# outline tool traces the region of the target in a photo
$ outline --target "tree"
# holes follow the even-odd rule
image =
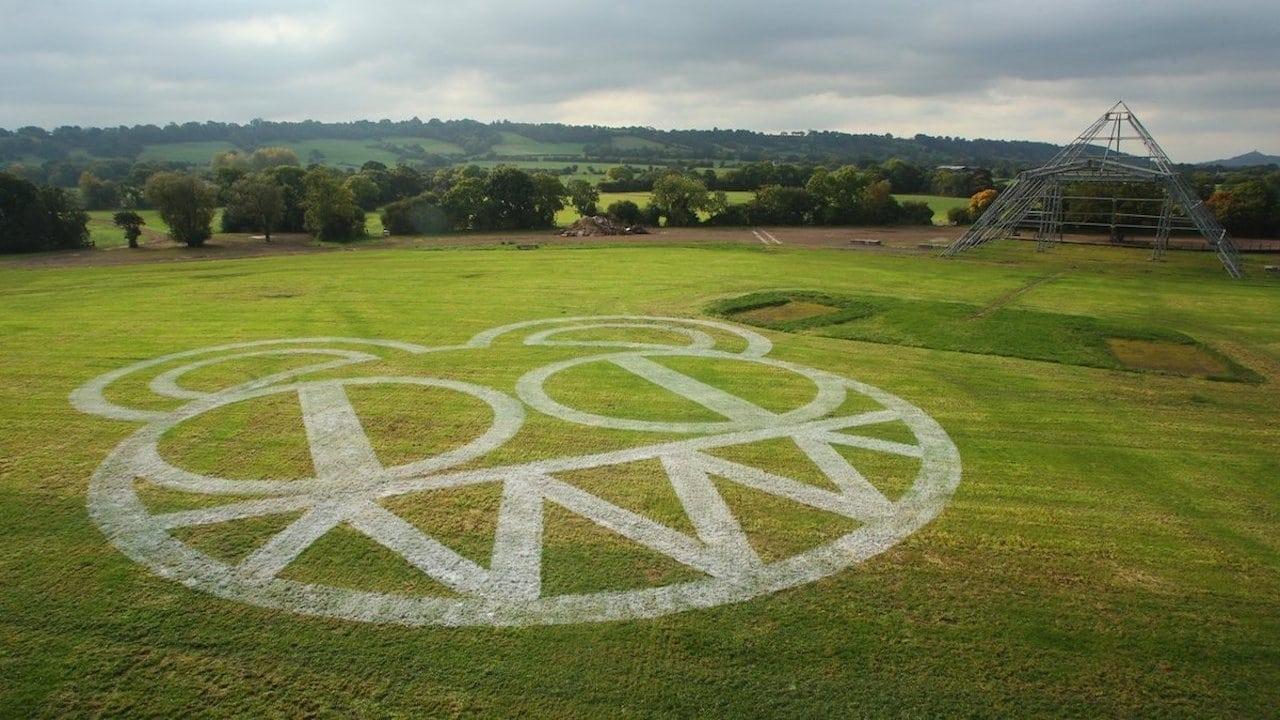
[[[863,208],[865,197],[864,191],[871,182],[871,178],[859,170],[856,166],[845,165],[832,172],[821,168],[814,170],[805,188],[819,200],[815,223],[839,225],[865,222],[865,214]]]
[[[86,170],[79,175],[78,186],[82,203],[85,209],[96,210],[115,208],[119,206],[119,188],[117,183],[99,178],[90,171]]]
[[[201,246],[211,235],[210,224],[217,205],[217,192],[214,186],[189,174],[174,172],[161,172],[152,176],[146,183],[145,194],[147,201],[159,211],[161,217],[169,227],[172,238],[191,247]]]
[[[346,241],[364,235],[364,213],[356,203],[353,193],[343,185],[340,175],[328,168],[317,167],[308,171],[305,178],[306,192],[304,202],[305,213],[304,226],[309,233],[321,241]]]
[[[557,176],[547,173],[536,173],[531,176],[534,185],[533,216],[535,226],[546,227],[551,227],[555,225],[555,216],[557,212],[565,207],[564,199],[567,195],[566,188]]]
[[[282,189],[283,193],[284,209],[282,218],[277,229],[282,232],[305,232],[305,209],[304,205],[306,190],[305,183],[306,171],[296,166],[280,166],[266,172]]]
[[[536,218],[535,204],[537,191],[533,179],[528,173],[513,167],[500,166],[491,172],[485,182],[486,206],[480,224],[484,228],[502,230],[528,228],[534,226]]]
[[[52,186],[37,187],[33,182],[0,171],[0,252],[32,252],[83,247],[88,241],[88,215],[68,192]]]
[[[923,172],[919,168],[900,159],[894,158],[884,163],[882,167],[895,193],[917,193],[925,188],[925,180]]]
[[[667,219],[667,225],[679,226],[695,224],[697,220],[697,212],[705,208],[708,202],[708,192],[703,182],[675,173],[671,173],[664,176],[654,183],[651,206],[657,208]]]
[[[813,223],[821,202],[814,194],[804,188],[770,185],[760,189],[756,196],[746,205],[746,217],[751,224],[774,225],[801,225]]]
[[[987,189],[974,193],[970,198],[967,211],[970,222],[976,221],[994,201],[998,195],[996,189]]]
[[[1276,216],[1276,201],[1266,183],[1261,180],[1247,180],[1242,182],[1230,185],[1212,194],[1206,204],[1222,224],[1230,233],[1248,237],[1259,237],[1274,234],[1277,228],[1272,225]]]
[[[364,210],[371,210],[377,207],[381,194],[381,190],[378,184],[365,174],[356,174],[347,178],[344,184],[352,193],[358,205]]]
[[[264,147],[253,151],[250,161],[255,170],[262,170],[282,166],[299,166],[300,162],[297,154],[293,150],[283,147]]]
[[[441,200],[441,205],[446,214],[453,229],[460,230],[468,230],[478,227],[481,222],[486,205],[485,183],[481,178],[468,177],[460,180],[445,192]]]
[[[235,182],[230,189],[228,204],[223,214],[230,213],[247,218],[252,222],[252,227],[263,232],[266,241],[270,242],[273,229],[278,226],[283,216],[285,208],[283,188],[268,175],[264,173],[254,173]]]
[[[888,180],[881,179],[869,184],[863,189],[857,221],[861,223],[880,225],[897,223],[901,215],[901,207],[891,195],[891,186]]]
[[[122,229],[124,232],[129,248],[138,248],[138,238],[141,234],[142,230],[141,226],[145,224],[145,220],[135,212],[131,211],[120,211],[113,214],[113,224]]]
[[[570,203],[582,217],[598,215],[599,190],[591,183],[581,179],[573,179],[567,185],[567,190],[570,199]]]

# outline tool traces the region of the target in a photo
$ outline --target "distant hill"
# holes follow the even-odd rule
[[[1255,150],[1250,152],[1230,158],[1201,163],[1202,166],[1215,166],[1231,168],[1237,168],[1268,165],[1280,165],[1280,155],[1268,155]]]
[[[901,159],[924,166],[940,164],[974,165],[1011,170],[1040,164],[1057,153],[1059,146],[1041,142],[940,137],[918,134],[911,137],[812,130],[777,133],[725,129],[661,130],[649,127],[613,127],[433,119],[425,122],[415,118],[405,121],[359,121],[338,123],[253,121],[247,124],[208,122],[104,128],[60,127],[52,130],[30,127],[0,131],[0,168],[16,163],[80,162],[109,159],[146,160],[206,166],[215,152],[233,149],[250,151],[263,146],[293,147],[303,161],[355,168],[369,159],[387,163],[452,164],[471,161],[538,160],[559,162],[670,163],[710,164],[763,160],[834,163]]]

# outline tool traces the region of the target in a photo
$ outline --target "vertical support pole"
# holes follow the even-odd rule
[[[1046,185],[1042,198],[1042,210],[1036,238],[1037,242],[1036,250],[1042,252],[1048,249],[1061,239],[1062,195],[1062,184],[1056,180],[1052,180]]]
[[[1166,192],[1165,200],[1162,204],[1152,256],[1152,260],[1163,260],[1165,255],[1171,230],[1173,205],[1172,200]]]

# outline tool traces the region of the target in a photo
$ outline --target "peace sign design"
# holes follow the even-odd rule
[[[727,323],[677,318],[606,316],[527,321],[482,332],[461,345],[430,347],[394,341],[328,337],[257,341],[203,348],[143,361],[100,376],[71,393],[71,403],[83,412],[142,424],[110,453],[91,478],[87,509],[108,539],[126,555],[164,577],[226,599],[304,614],[403,625],[527,625],[645,618],[748,599],[820,579],[882,552],[936,517],[960,482],[960,455],[942,427],[919,408],[887,392],[826,371],[767,357],[773,346],[765,336]],[[315,472],[300,480],[224,478],[193,472],[163,458],[158,445],[167,431],[224,406],[252,399],[296,396]],[[548,594],[543,589],[543,519],[551,504],[698,572],[698,579],[659,586],[576,594]],[[379,460],[347,391],[360,386],[425,387],[469,397],[493,413],[487,429],[447,452],[390,467]],[[280,576],[303,552],[340,524],[355,529],[453,592],[449,597],[391,593],[301,582]],[[857,521],[853,532],[779,560],[764,561],[712,480],[718,479]],[[387,508],[386,500],[414,493],[492,483],[501,488],[490,562],[476,563]],[[526,370],[509,392],[455,379],[404,375],[357,375],[307,380],[308,375],[343,373],[390,354],[478,353],[511,339],[526,346],[561,349],[571,357]],[[566,371],[603,363],[711,411],[722,420],[690,421],[611,416],[557,401],[547,382]],[[682,531],[581,489],[560,476],[578,470],[615,468],[639,461],[658,461],[694,532]],[[485,464],[485,457],[519,437],[529,411],[577,426],[662,435],[657,441],[604,452],[542,458],[516,464]],[[785,412],[772,411],[663,363],[665,357],[748,364],[810,381],[817,390],[807,403]],[[175,530],[299,512],[298,517],[236,563],[223,562],[177,539]],[[831,483],[828,488],[716,456],[713,450],[788,438]],[[315,357],[315,362],[210,393],[182,386],[183,375],[217,363],[281,356]],[[920,464],[912,486],[892,501],[839,452],[841,445],[912,459]],[[118,380],[163,369],[148,382],[152,393],[181,402],[175,410],[149,410],[108,401],[105,390]],[[138,494],[138,483],[213,498],[213,505],[171,512],[151,512]],[[914,440],[899,443],[859,432],[859,428],[902,422]],[[863,396],[878,408],[849,414],[838,412],[852,393]],[[653,342],[655,331],[683,342]],[[609,339],[633,332],[647,341]],[[741,349],[718,349],[729,339]]]

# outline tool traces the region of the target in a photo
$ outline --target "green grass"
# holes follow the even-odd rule
[[[968,208],[969,198],[961,198],[945,196],[914,194],[895,194],[894,197],[900,202],[914,201],[926,203],[934,212],[934,224],[939,225],[947,224],[947,211],[954,207]]]
[[[502,140],[491,148],[491,152],[503,156],[571,155],[582,155],[584,143],[555,143],[538,141],[528,137],[509,131],[499,131]]]
[[[1108,340],[1138,340],[1166,344],[1191,346],[1225,366],[1225,371],[1207,374],[1212,379],[1261,383],[1262,377],[1180,332],[1128,323],[1102,321],[1093,317],[1006,307],[1005,296],[986,306],[962,303],[864,295],[854,296],[802,291],[773,291],[755,293],[714,302],[707,308],[712,314],[789,332],[807,332],[835,338],[1057,362],[1093,367],[1123,369],[1127,366],[1109,349]],[[794,300],[831,307],[830,313],[795,319],[759,322],[742,317],[757,308],[785,306]],[[1029,290],[1053,277],[1032,279],[1025,288]]]
[[[99,248],[107,248],[127,245],[127,243],[122,230],[114,225],[113,218],[116,210],[96,210],[88,212],[90,218],[87,227],[90,233],[90,240]],[[154,240],[155,234],[168,235],[169,229],[157,210],[135,210],[145,221],[143,236],[139,239],[142,244]],[[211,222],[211,227],[215,235],[220,232],[222,208],[217,208]],[[377,221],[378,235],[382,234],[380,220]]]
[[[237,260],[35,269],[0,260],[0,678],[0,716],[145,716],[939,717],[1264,717],[1280,705],[1280,392],[1280,286],[1249,257],[1249,279],[1231,282],[1209,253],[1175,253],[1154,264],[1139,250],[1070,246],[1036,254],[1024,243],[1000,243],[951,260],[904,254],[695,246],[454,250],[362,249]],[[453,345],[488,327],[534,318],[627,313],[698,317],[710,303],[772,288],[794,288],[871,303],[892,321],[873,341],[761,329],[775,344],[772,356],[856,378],[918,404],[947,430],[959,449],[965,475],[954,498],[935,521],[879,557],[820,581],[738,604],[638,621],[509,629],[375,626],[304,617],[215,598],[149,572],[110,545],[85,511],[88,480],[108,452],[139,426],[77,413],[67,394],[91,378],[137,360],[220,343],[297,336],[349,336]],[[934,327],[962,322],[919,313],[951,304],[1029,314],[1009,321],[1047,350],[1078,339],[1052,331],[1063,315],[1160,334],[1181,333],[1266,377],[1262,384],[1220,382],[991,354],[1013,338],[1001,322],[979,323],[971,334]],[[246,402],[168,435],[162,446],[173,463],[236,477],[306,468],[286,395]],[[548,512],[546,584],[560,592],[663,583],[686,573],[560,511]],[[484,410],[447,396],[418,396],[386,385],[354,398],[378,451],[393,459],[471,436]],[[524,371],[577,352],[524,346],[514,337],[487,351],[411,355],[399,352],[348,373],[453,377],[511,393]],[[307,581],[428,595],[441,591],[357,534],[343,528],[310,549],[287,572]],[[465,556],[485,561],[499,495],[478,486],[471,492],[429,491],[396,509]],[[782,556],[843,529],[738,486],[721,488],[762,556]],[[495,463],[627,447],[661,437],[580,427],[531,412],[516,439],[481,462]],[[636,378],[594,363],[555,379],[557,397],[579,406],[645,413],[703,411],[669,406]],[[571,478],[572,483],[675,526],[687,520],[652,466]],[[675,358],[662,361],[777,409],[802,400],[811,389],[789,378]],[[214,557],[242,557],[280,527],[253,523],[184,537]],[[200,370],[183,381],[207,390],[282,367],[262,360]],[[813,474],[784,447],[759,446],[732,456],[807,480]],[[142,497],[156,511],[202,506],[210,498],[165,491]],[[112,391],[112,400],[173,408],[147,392],[148,375]],[[911,468],[865,466],[886,491]],[[897,328],[948,340],[920,344],[889,332]]]
[[[99,248],[122,246],[127,244],[122,230],[115,226],[112,219],[116,210],[89,211],[90,220],[87,226],[90,232],[90,240]],[[135,210],[145,221],[144,236],[139,240],[144,243],[147,239],[147,231],[164,234],[168,234],[169,228],[160,217],[159,212],[154,210]],[[215,230],[219,227],[215,224]]]

